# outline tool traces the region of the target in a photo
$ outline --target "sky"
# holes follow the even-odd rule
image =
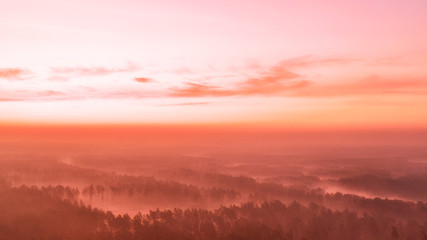
[[[0,124],[244,124],[252,126],[315,127],[427,127],[427,5],[427,1],[368,0],[329,1],[306,0],[298,1],[249,1],[231,0],[183,1],[77,0],[71,1],[53,0],[0,0],[0,118]]]

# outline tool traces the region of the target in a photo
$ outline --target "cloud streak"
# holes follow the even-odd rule
[[[244,77],[242,81],[235,83],[226,83],[228,79],[221,79],[221,85],[213,84],[220,79],[209,80],[202,77],[200,82],[186,80],[183,87],[171,87],[167,85],[161,84],[143,90],[117,85],[116,89],[108,89],[99,88],[96,82],[88,87],[79,87],[81,89],[67,88],[68,84],[55,86],[50,89],[58,88],[62,91],[44,90],[31,92],[23,90],[14,92],[11,84],[11,93],[0,96],[2,102],[11,101],[65,100],[82,99],[123,99],[164,98],[172,97],[177,98],[191,98],[245,96],[273,97],[318,98],[356,96],[361,99],[365,97],[374,96],[398,95],[413,96],[427,93],[427,76],[402,76],[387,77],[374,74],[359,80],[351,81],[346,81],[323,83],[310,78],[314,77],[299,74],[289,70],[289,66],[315,66],[323,64],[332,64],[336,62],[350,62],[354,60],[324,58],[316,60],[310,56],[280,61],[278,64],[264,70],[258,68],[258,76],[250,77]],[[137,70],[136,65],[129,65],[124,68],[74,68],[58,70],[57,74],[50,81],[65,82],[68,76],[64,76],[58,73],[71,74],[98,75]],[[22,79],[29,71],[18,68],[2,68],[0,72],[0,77],[8,79]],[[200,101],[159,105],[166,106],[178,106],[208,104],[202,100]],[[147,83],[154,82],[153,78],[143,77],[136,77],[131,80],[138,83]],[[238,75],[232,75],[235,79]]]
[[[26,99],[11,98],[0,98],[0,102],[7,102],[22,101]]]
[[[327,97],[342,96],[361,95],[359,96],[368,95],[402,94],[414,95],[415,94],[427,94],[427,77],[416,77],[386,78],[377,75],[373,75],[360,80],[341,84],[317,85],[312,85],[306,88],[302,88],[292,93],[291,96],[304,97]]]
[[[25,69],[15,68],[0,68],[0,78],[11,80],[22,80],[29,77],[27,75],[31,73],[31,71]]]
[[[135,79],[134,77],[134,81],[141,83],[152,82],[153,80],[154,79],[143,77],[136,77]]]
[[[55,67],[51,68],[51,72],[55,75],[61,75],[82,76],[101,76],[113,74],[115,73],[132,72],[142,69],[142,68],[135,64],[131,63],[129,63],[126,67],[120,68],[97,67]]]
[[[307,55],[309,56],[302,56],[294,58],[287,59],[280,62],[279,65],[280,66],[288,68],[312,67],[321,66],[325,66],[330,65],[334,66],[338,65],[347,64],[359,61],[361,61],[360,59],[348,58],[337,57],[323,58],[318,58],[311,56]]]
[[[187,87],[181,88],[172,88],[171,96],[176,97],[222,97],[240,95],[244,96],[255,95],[277,95],[287,91],[303,88],[309,85],[309,81],[297,79],[300,77],[298,74],[288,71],[281,65],[278,65],[271,68],[259,77],[251,78],[239,83],[232,88],[227,89],[212,85],[195,83],[190,82],[186,83]]]
[[[208,102],[184,102],[182,103],[177,103],[165,104],[161,104],[157,106],[186,106],[203,105],[211,104]]]
[[[327,58],[314,60],[310,57],[301,57],[282,61],[265,72],[261,73],[259,77],[250,78],[237,84],[230,88],[220,87],[215,85],[202,83],[187,82],[185,88],[171,88],[170,96],[177,97],[210,97],[245,96],[257,95],[268,96],[309,97],[324,97],[377,95],[396,94],[427,94],[427,76],[414,76],[386,77],[373,74],[360,80],[352,81],[344,81],[333,83],[324,84],[315,81],[302,79],[301,75],[288,71],[288,67],[304,67],[315,66],[325,64],[349,63],[357,60],[334,58]]]

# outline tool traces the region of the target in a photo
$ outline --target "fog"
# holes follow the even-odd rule
[[[427,132],[418,130],[302,130],[201,127],[154,127],[13,127],[0,129],[0,232],[2,239],[26,239],[32,236],[38,239],[422,239],[427,239]]]

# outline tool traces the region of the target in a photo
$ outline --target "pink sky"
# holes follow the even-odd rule
[[[427,119],[427,8],[427,1],[208,1],[46,1],[0,0],[0,123],[133,123],[186,123],[248,123],[288,126],[414,126],[426,127]]]

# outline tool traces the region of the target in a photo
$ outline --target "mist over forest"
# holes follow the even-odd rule
[[[343,1],[225,0],[0,0],[0,240],[427,240],[427,0],[349,0]]]
[[[336,133],[330,132],[294,133],[215,131],[201,133],[184,129],[158,133],[154,130],[99,130],[90,132],[52,129],[31,129],[17,133],[3,128],[0,141],[0,239],[289,239],[427,239],[427,148],[422,135],[393,133]]]

